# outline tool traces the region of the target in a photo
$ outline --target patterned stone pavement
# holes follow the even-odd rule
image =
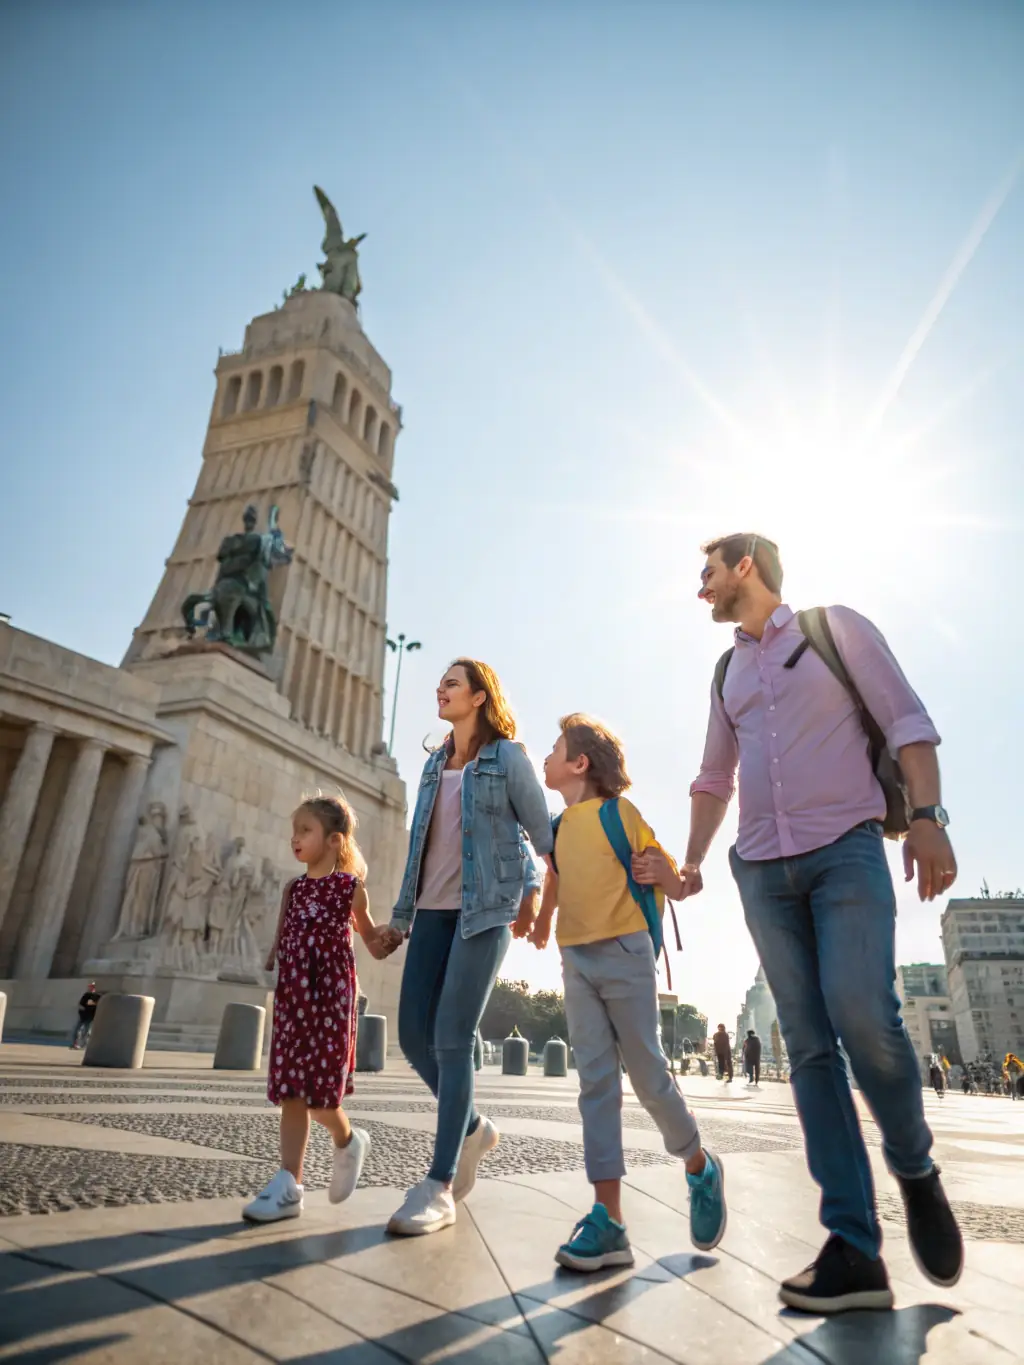
[[[452,1231],[410,1243],[386,1238],[382,1227],[405,1189],[429,1164],[433,1102],[404,1065],[358,1081],[348,1109],[371,1134],[373,1146],[360,1189],[341,1209],[326,1204],[330,1143],[316,1131],[309,1156],[307,1212],[299,1222],[249,1229],[238,1221],[239,1204],[276,1166],[276,1120],[258,1076],[210,1072],[210,1057],[152,1053],[140,1073],[82,1071],[80,1055],[53,1048],[0,1046],[0,1361],[206,1361],[395,1362],[683,1362],[703,1365],[1005,1362],[1024,1355],[1024,1105],[978,1097],[925,1098],[946,1183],[968,1238],[968,1270],[954,1291],[939,1291],[923,1282],[908,1251],[897,1189],[884,1170],[877,1131],[866,1123],[886,1233],[885,1253],[899,1304],[893,1314],[856,1314],[828,1322],[782,1311],[775,1298],[777,1279],[811,1260],[822,1239],[789,1088],[765,1083],[758,1090],[692,1077],[683,1082],[709,1145],[726,1159],[730,1230],[713,1256],[696,1255],[689,1244],[684,1184],[647,1115],[629,1098],[623,1116],[630,1171],[627,1208],[636,1267],[585,1279],[554,1269],[551,1253],[587,1204],[574,1079],[506,1078],[487,1067],[477,1079],[481,1108],[497,1121],[504,1136]]]

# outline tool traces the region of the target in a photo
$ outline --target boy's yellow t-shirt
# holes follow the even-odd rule
[[[572,946],[601,941],[648,928],[643,913],[630,893],[625,872],[602,827],[599,813],[604,799],[595,798],[567,807],[558,825],[554,854],[558,872],[558,908],[555,938],[559,946]],[[653,832],[630,801],[620,796],[619,809],[624,829],[634,852],[641,852],[651,846],[660,847]],[[660,888],[655,888],[660,913],[664,907],[664,895]]]

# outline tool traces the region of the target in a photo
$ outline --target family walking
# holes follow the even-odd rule
[[[371,1140],[342,1111],[354,1064],[356,982],[351,926],[378,959],[409,939],[399,1006],[399,1045],[438,1102],[432,1165],[387,1223],[396,1236],[429,1235],[453,1224],[499,1131],[475,1106],[473,1052],[478,1025],[512,936],[545,948],[553,929],[562,959],[566,1014],[579,1077],[585,1165],[595,1201],[555,1252],[558,1263],[580,1272],[633,1263],[622,1204],[622,1069],[684,1171],[693,1244],[706,1252],[720,1243],[727,1221],[724,1162],[705,1146],[660,1045],[656,975],[665,899],[683,900],[702,891],[701,866],[739,780],[739,832],[729,857],[748,925],[778,1009],[811,1174],[821,1189],[820,1217],[828,1238],[814,1263],[782,1284],[779,1297],[792,1307],[818,1313],[892,1306],[871,1171],[840,1042],[882,1135],[884,1157],[903,1194],[910,1243],[919,1268],[934,1284],[953,1285],[963,1269],[963,1243],[933,1161],[917,1068],[894,988],[895,897],[882,842],[886,834],[904,834],[903,862],[923,901],[948,891],[957,873],[940,792],[936,730],[877,629],[845,606],[795,613],[782,602],[779,548],[764,537],[743,533],[706,544],[700,592],[715,621],[734,624],[734,642],[714,671],[704,760],[691,790],[691,832],[679,866],[624,794],[630,786],[622,744],[608,728],[587,714],[566,715],[544,767],[545,785],[562,796],[566,809],[553,820],[495,672],[477,660],[457,659],[438,684],[438,715],[450,727],[446,740],[427,759],[419,785],[401,891],[387,927],[371,920],[352,812],[343,801],[318,797],[301,803],[293,818],[293,853],[307,870],[285,888],[270,966],[279,965],[268,1095],[281,1109],[281,1169],[244,1212],[257,1222],[297,1216],[303,1208],[302,1167],[311,1118],[329,1130],[336,1150],[329,1199],[339,1203],[355,1190]],[[755,1078],[761,1060],[750,1051],[744,1062]]]

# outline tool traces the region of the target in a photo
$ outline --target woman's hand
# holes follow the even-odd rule
[[[540,897],[540,889],[534,889],[524,893],[517,918],[512,927],[513,938],[521,939],[528,938],[533,929],[537,914]]]

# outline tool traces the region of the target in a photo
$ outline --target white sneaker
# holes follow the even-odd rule
[[[242,1217],[250,1222],[266,1223],[298,1217],[303,1211],[303,1187],[297,1183],[291,1173],[282,1169],[275,1174],[261,1193],[243,1209]]]
[[[477,1170],[480,1160],[497,1146],[500,1140],[499,1132],[490,1120],[481,1116],[477,1129],[465,1138],[453,1184],[452,1194],[455,1201],[460,1202],[467,1197],[475,1185]]]
[[[440,1182],[428,1177],[409,1190],[402,1206],[392,1217],[387,1225],[387,1232],[404,1236],[417,1236],[430,1234],[452,1225],[456,1220],[456,1209],[452,1193]]]
[[[353,1127],[350,1142],[343,1148],[335,1147],[333,1159],[333,1173],[329,1188],[328,1197],[330,1202],[336,1204],[344,1201],[353,1193],[358,1183],[365,1159],[371,1147],[371,1140],[369,1134],[363,1130]]]

